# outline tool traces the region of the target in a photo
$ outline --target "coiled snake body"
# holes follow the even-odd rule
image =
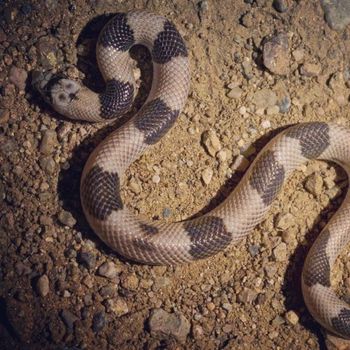
[[[86,163],[81,180],[81,199],[84,212],[91,227],[106,244],[127,258],[149,264],[178,264],[208,257],[220,251],[248,234],[264,217],[289,174],[301,164],[311,159],[326,159],[340,164],[349,174],[350,164],[350,130],[335,124],[319,122],[301,124],[288,128],[270,141],[260,153],[236,189],[222,204],[204,216],[188,221],[168,224],[148,221],[134,216],[123,204],[120,197],[120,182],[125,169],[150,145],[154,144],[171,128],[185,103],[187,98],[190,76],[187,50],[183,40],[173,24],[164,18],[144,11],[138,11],[125,14],[118,14],[102,29],[97,46],[97,60],[107,86],[103,93],[97,94],[73,81],[49,74],[43,74],[36,78],[36,85],[55,110],[68,117],[81,120],[100,121],[118,117],[129,109],[134,97],[134,81],[129,50],[134,44],[143,44],[150,50],[153,62],[153,82],[147,101],[138,113],[118,130],[111,133],[93,152]],[[343,337],[350,338],[350,307],[338,298],[330,287],[330,270],[342,248],[350,241],[350,198],[348,193],[342,206],[323,230],[308,254],[302,276],[302,288],[305,301],[312,315],[327,329]]]

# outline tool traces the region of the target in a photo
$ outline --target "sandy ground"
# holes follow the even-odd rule
[[[123,189],[124,201],[134,212],[155,220],[179,221],[210,210],[223,200],[239,182],[245,168],[277,130],[291,124],[307,121],[332,121],[349,126],[350,63],[350,27],[336,31],[327,26],[319,0],[286,1],[287,11],[277,12],[270,0],[240,1],[131,0],[127,1],[0,1],[0,349],[321,349],[325,347],[325,334],[306,309],[300,289],[300,276],[304,259],[317,234],[341,203],[348,182],[343,171],[328,162],[312,162],[298,170],[287,182],[266,219],[242,242],[209,259],[180,267],[149,267],[123,260],[103,245],[87,225],[80,207],[79,182],[81,171],[89,153],[108,132],[119,125],[92,125],[65,120],[44,103],[30,85],[30,72],[36,69],[57,69],[95,88],[104,86],[94,59],[94,46],[99,31],[112,13],[138,9],[147,9],[165,16],[174,22],[184,37],[189,50],[192,74],[190,95],[185,108],[173,129],[156,145],[148,150],[127,172]],[[134,110],[140,107],[150,86],[150,56],[143,48],[136,48],[134,55],[141,70],[141,86]],[[333,285],[346,300],[350,286],[350,266],[346,249],[333,272]],[[263,55],[267,42],[281,33],[285,45],[278,48],[277,66],[267,70]],[[215,146],[207,148],[203,141],[208,133]]]

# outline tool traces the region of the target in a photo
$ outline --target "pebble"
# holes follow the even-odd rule
[[[285,261],[287,256],[287,247],[286,243],[282,242],[276,246],[273,250],[273,257],[274,257],[276,261]]]
[[[289,96],[286,96],[282,98],[277,104],[281,113],[288,113],[289,109],[290,111],[291,104],[291,100]]]
[[[54,173],[56,168],[56,164],[53,158],[49,156],[47,157],[41,157],[39,160],[40,167],[48,174],[52,174]]]
[[[119,298],[115,301],[114,301],[111,307],[112,310],[118,317],[127,314],[129,311],[128,306],[124,299]]]
[[[57,133],[53,130],[52,130],[46,129],[48,130],[44,130],[42,134],[42,138],[40,146],[40,152],[45,155],[51,155],[58,145]]]
[[[275,223],[275,228],[281,230],[286,230],[292,226],[295,220],[295,217],[290,213],[279,213],[276,218]]]
[[[73,331],[74,323],[79,319],[74,314],[67,310],[62,310],[61,315],[61,317],[63,321],[66,326],[69,333],[70,333]]]
[[[228,97],[232,99],[236,99],[240,98],[243,92],[241,88],[237,87],[232,88],[228,93],[227,96]]]
[[[268,120],[263,120],[261,123],[262,128],[267,129],[271,127],[271,122]]]
[[[244,288],[242,292],[238,294],[238,301],[245,304],[247,303],[251,304],[256,298],[258,293],[253,290],[248,288]]]
[[[285,317],[289,323],[290,322],[292,325],[296,325],[299,321],[299,316],[292,310],[288,311],[285,315]]]
[[[1,109],[0,107],[0,124],[4,124],[8,122],[10,114],[9,110],[5,109]]]
[[[219,139],[214,130],[208,130],[204,132],[203,133],[201,138],[207,153],[213,157],[214,157],[218,151],[222,149],[221,143]]]
[[[169,218],[172,214],[172,210],[169,208],[164,208],[162,212],[163,219],[164,218]]]
[[[307,178],[304,186],[307,191],[317,197],[317,196],[321,194],[323,187],[323,181],[322,177],[318,174],[316,173],[314,173],[307,177]]]
[[[321,66],[320,64],[310,63],[304,63],[300,68],[300,74],[307,77],[311,77],[318,76],[321,72]]]
[[[76,225],[76,220],[70,212],[63,210],[61,210],[58,216],[58,219],[60,223],[66,226],[70,227],[74,227],[75,223]]]
[[[114,263],[110,261],[108,262],[106,262],[99,266],[99,267],[97,271],[98,275],[111,279],[112,279],[116,278],[118,274],[118,270],[116,268]]]
[[[156,184],[158,184],[160,181],[160,176],[157,174],[156,174],[152,176],[152,182]]]
[[[9,81],[13,83],[20,91],[24,91],[26,84],[26,80],[28,76],[27,72],[23,69],[15,67],[17,66],[13,66],[10,68],[9,75]]]
[[[78,255],[78,262],[90,270],[94,269],[96,265],[96,257],[92,252],[81,249]]]
[[[256,108],[264,108],[264,109],[271,106],[275,106],[277,102],[277,98],[276,94],[272,90],[265,88],[260,90],[259,90],[254,93],[252,101]]]
[[[151,333],[157,334],[158,332],[164,336],[172,336],[176,338],[180,343],[185,343],[187,337],[190,331],[191,326],[189,322],[182,314],[178,313],[169,313],[162,309],[152,309],[148,322]]]
[[[123,288],[130,290],[136,290],[139,284],[139,280],[135,274],[130,274],[123,278],[122,277],[121,283]]]
[[[133,178],[131,178],[128,184],[129,187],[132,192],[136,194],[140,194],[142,191],[141,185]]]
[[[279,108],[276,104],[275,106],[271,106],[266,109],[266,114],[269,115],[275,115],[279,113]]]
[[[275,35],[265,42],[263,48],[263,62],[266,68],[273,73],[279,75],[287,75],[289,72],[289,48],[288,37],[286,33],[280,33]]]
[[[204,183],[204,184],[208,185],[211,181],[213,176],[213,170],[211,168],[207,168],[205,169],[204,169],[201,175],[202,179]]]
[[[47,275],[45,274],[38,279],[36,286],[38,292],[41,297],[45,297],[49,292],[49,279]]]
[[[291,5],[292,1],[293,0],[274,0],[273,2],[273,6],[277,12],[283,13],[286,12]]]
[[[259,254],[260,250],[260,247],[257,245],[249,245],[248,249],[252,257],[257,256],[255,255]]]
[[[325,18],[329,26],[333,29],[339,31],[343,30],[350,22],[350,4],[349,0],[335,0],[331,1],[327,0],[321,0],[321,4],[325,14]]]
[[[106,323],[105,314],[103,311],[98,311],[100,312],[95,313],[92,320],[92,328],[95,333],[100,332],[104,327]]]
[[[304,56],[304,50],[302,49],[295,49],[294,51],[293,49],[292,55],[295,60],[295,61],[299,62],[303,60]]]

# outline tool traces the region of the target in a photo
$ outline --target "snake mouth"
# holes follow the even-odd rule
[[[52,104],[52,96],[51,92],[52,92],[54,86],[58,84],[60,80],[65,79],[67,79],[65,75],[61,73],[54,73],[51,71],[33,71],[32,74],[32,85],[41,95],[47,103]]]

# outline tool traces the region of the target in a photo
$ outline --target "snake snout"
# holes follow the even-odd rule
[[[61,113],[67,108],[71,101],[76,99],[79,91],[81,87],[76,81],[68,79],[63,74],[59,73],[54,73],[51,71],[42,72],[38,71],[34,71],[32,74],[32,84],[38,92],[42,95],[46,102],[53,106],[55,110]]]

